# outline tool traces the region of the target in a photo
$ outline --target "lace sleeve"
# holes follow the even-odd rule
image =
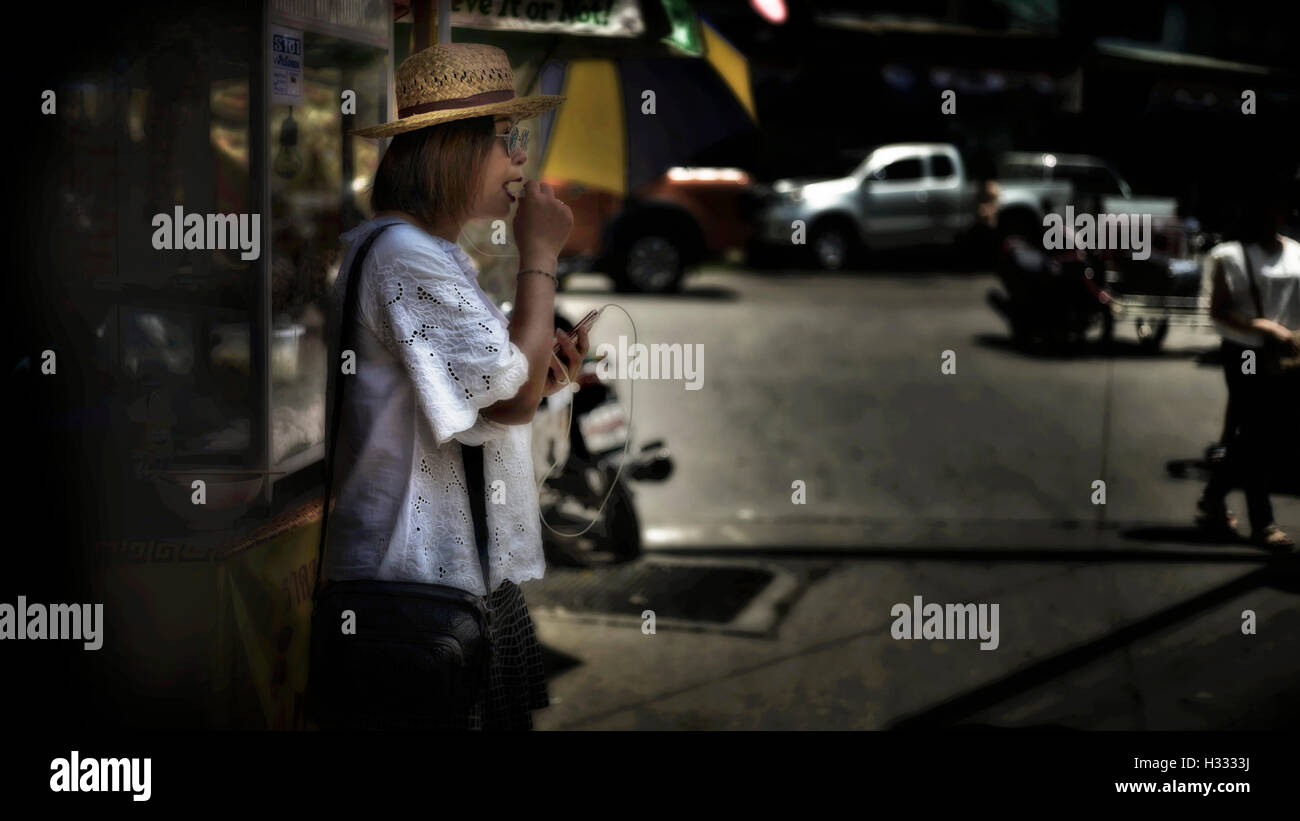
[[[402,248],[400,255],[374,255],[374,270],[366,271],[363,285],[368,285],[360,299],[360,319],[406,368],[414,384],[420,409],[429,420],[439,446],[464,433],[473,445],[505,432],[505,426],[479,417],[479,409],[514,396],[527,380],[528,362],[521,350],[509,339],[508,330],[480,300],[474,288],[466,282],[456,261],[440,248],[423,246]]]

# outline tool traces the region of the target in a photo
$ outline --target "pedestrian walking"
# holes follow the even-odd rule
[[[330,458],[335,505],[326,511],[323,577],[313,618],[312,709],[323,728],[416,729],[532,729],[532,711],[549,705],[539,644],[519,583],[542,577],[545,571],[529,424],[541,400],[575,379],[588,348],[585,331],[572,342],[553,325],[557,257],[572,228],[572,213],[547,185],[528,180],[516,196],[509,186],[523,181],[528,131],[517,123],[558,106],[565,98],[549,94],[517,98],[506,52],[488,45],[438,44],[409,57],[396,71],[397,120],[354,132],[364,137],[393,137],[376,171],[370,201],[376,217],[342,236],[352,244],[334,288],[328,431],[339,430]],[[474,264],[456,242],[467,220],[505,218],[519,199],[513,230],[521,261],[510,321],[481,289]],[[354,374],[340,366],[355,355]]]
[[[1198,503],[1198,523],[1214,532],[1235,533],[1236,518],[1226,506],[1226,495],[1234,486],[1245,489],[1252,542],[1266,548],[1292,548],[1295,541],[1275,523],[1269,493],[1280,477],[1297,475],[1300,457],[1300,243],[1282,234],[1295,203],[1295,184],[1272,175],[1245,189],[1238,240],[1219,244],[1208,253],[1213,286],[1211,314],[1222,337],[1221,349],[1230,400],[1224,428],[1227,455],[1214,467],[1212,477]]]

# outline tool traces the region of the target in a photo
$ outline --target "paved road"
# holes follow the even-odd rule
[[[976,275],[767,275],[716,269],[693,278],[684,296],[616,296],[633,314],[641,340],[705,345],[704,389],[691,392],[674,382],[637,382],[635,415],[639,438],[664,436],[676,455],[679,470],[669,483],[640,487],[638,501],[650,542],[644,586],[605,572],[550,570],[546,579],[524,585],[548,658],[552,706],[536,715],[538,729],[880,729],[907,723],[1091,729],[1262,729],[1300,726],[1296,559],[1272,559],[1246,546],[1198,543],[1186,525],[1200,486],[1166,476],[1166,460],[1195,457],[1218,434],[1225,395],[1219,370],[1194,358],[1217,343],[1210,333],[1174,330],[1161,356],[1138,355],[1130,329],[1121,333],[1120,356],[1063,360],[1028,357],[1004,345],[1005,332],[982,298],[992,278]],[[720,628],[686,623],[703,587],[649,582],[669,565],[694,563],[767,569],[774,580],[736,619]],[[1000,645],[989,652],[972,640],[896,640],[892,608],[917,596],[929,603],[977,603],[1000,606]],[[607,592],[604,615],[543,605],[567,586]],[[587,276],[562,301],[576,315],[611,298],[602,279]],[[611,311],[592,334],[595,342],[617,340],[620,317]],[[1277,500],[1279,521],[1300,526],[1300,503]],[[808,505],[791,504],[790,482],[807,481]],[[1107,481],[1107,506],[1091,504],[1091,484]],[[638,629],[646,609],[662,620],[657,633]],[[944,350],[957,354],[956,375],[939,372]]]
[[[1212,329],[1174,329],[1159,355],[1140,353],[1132,328],[1121,328],[1116,357],[1049,358],[1026,355],[1007,345],[1004,325],[983,300],[992,276],[917,273],[832,276],[808,273],[759,274],[716,267],[690,277],[684,294],[671,297],[611,294],[602,276],[574,277],[560,304],[575,316],[613,299],[632,313],[640,341],[704,345],[703,387],[686,391],[684,381],[637,381],[634,385],[637,440],[663,436],[675,454],[677,473],[666,484],[638,486],[638,503],[650,546],[744,545],[798,541],[817,546],[946,542],[984,545],[1020,539],[1074,544],[1100,522],[1112,528],[1188,523],[1200,485],[1167,476],[1168,460],[1196,457],[1218,436],[1226,394],[1218,366],[1197,363],[1196,355],[1218,346]],[[626,318],[611,308],[593,333],[593,345],[630,334]],[[1300,501],[1287,497],[1276,502],[1279,521],[1300,527]],[[791,483],[798,478],[807,484],[807,505],[792,504]],[[1106,481],[1107,505],[1092,504],[1092,482]],[[948,349],[956,355],[956,374],[941,373],[941,357]]]

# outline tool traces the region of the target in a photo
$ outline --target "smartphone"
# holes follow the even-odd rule
[[[574,326],[573,330],[569,332],[569,338],[576,341],[577,335],[581,329],[585,329],[589,330],[599,316],[600,311],[593,309]],[[553,349],[557,355],[561,349],[559,342],[556,342]]]

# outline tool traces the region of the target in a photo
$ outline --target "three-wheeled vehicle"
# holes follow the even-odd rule
[[[1086,242],[1074,242],[1072,248],[1051,251],[1018,235],[1004,239],[997,269],[1005,291],[990,291],[989,302],[1007,320],[1014,340],[1021,344],[1094,342],[1109,346],[1118,323],[1132,321],[1141,347],[1155,352],[1162,345],[1172,325],[1210,326],[1208,289],[1203,286],[1203,255],[1217,239],[1200,231],[1195,220],[1178,218],[1172,213],[1150,214],[1150,233],[1142,260],[1134,258],[1133,249],[1084,249]]]

